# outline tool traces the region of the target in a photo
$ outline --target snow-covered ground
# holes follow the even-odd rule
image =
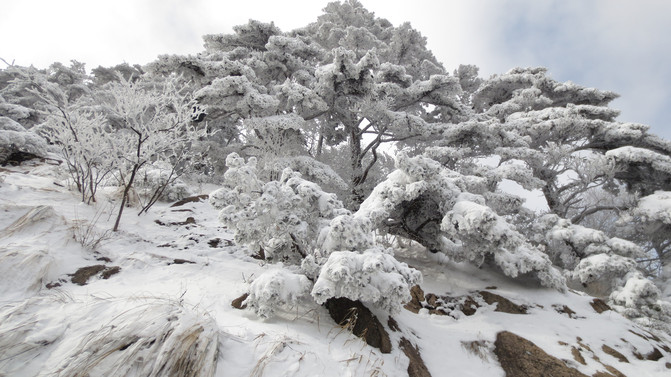
[[[455,303],[470,295],[482,306],[470,317],[455,309],[447,315],[430,314],[427,308],[416,313],[406,310],[395,316],[399,331],[388,329],[392,342],[392,353],[383,354],[336,324],[325,309],[308,298],[268,320],[261,320],[251,311],[232,308],[231,301],[246,293],[252,280],[271,267],[249,256],[245,249],[232,243],[233,236],[217,221],[218,212],[205,201],[197,201],[174,207],[162,202],[140,217],[126,208],[119,232],[110,233],[116,210],[107,193],[101,193],[98,203],[86,205],[59,180],[56,166],[40,163],[0,169],[0,376],[77,376],[158,376],[174,374],[182,376],[407,376],[408,359],[397,345],[402,337],[419,347],[424,363],[433,376],[505,376],[493,350],[497,333],[507,330],[531,341],[551,355],[590,376],[611,367],[628,376],[670,376],[671,352],[662,334],[653,334],[612,311],[597,313],[590,303],[594,300],[585,294],[534,287],[487,270],[450,262],[440,263],[419,251],[398,252],[397,258],[424,272],[423,292],[454,298]],[[528,314],[512,314],[495,311],[496,305],[485,304],[474,292],[486,290],[528,307]],[[658,361],[646,359],[656,349],[662,354]],[[606,345],[626,357],[626,361],[616,358]],[[383,325],[388,323],[386,314],[376,312]]]

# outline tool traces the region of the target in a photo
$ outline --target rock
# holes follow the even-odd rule
[[[410,341],[403,337],[402,337],[399,343],[400,348],[409,359],[409,364],[407,370],[409,377],[431,377],[431,374],[425,364],[417,347],[413,345]]]
[[[80,268],[73,274],[71,274],[71,282],[80,285],[86,285],[90,277],[94,276],[107,268],[103,265],[94,265]]]
[[[575,314],[577,314],[574,311],[567,306],[565,305],[553,305],[553,306],[557,312],[561,314],[565,314],[570,318],[576,318]]]
[[[588,377],[575,369],[569,367],[559,359],[549,355],[533,343],[526,339],[507,331],[504,331],[497,334],[494,351],[507,377],[517,377],[521,376],[530,377],[544,377],[548,376],[561,377]]]
[[[391,342],[387,332],[374,314],[360,302],[341,297],[328,299],[324,305],[328,311],[331,317],[337,324],[350,330],[355,335],[364,339],[372,347],[379,348],[382,353],[391,353]]]
[[[189,260],[181,259],[178,258],[173,260],[173,263],[171,263],[168,265],[173,264],[195,264],[195,262]]]
[[[22,163],[33,159],[37,159],[41,158],[41,157],[32,153],[20,151],[15,151],[4,156],[0,157],[0,165],[4,166],[9,165],[16,166]]]
[[[614,357],[620,361],[620,362],[624,362],[629,363],[628,359],[621,353],[609,346],[604,344],[601,349],[606,353]]]
[[[121,268],[117,266],[111,266],[113,267],[108,267],[102,272],[101,277],[106,280],[107,279],[108,279],[112,276],[120,272]]]
[[[645,356],[645,357],[647,360],[656,361],[660,360],[663,356],[663,354],[655,347],[653,347],[653,351],[652,351]]]
[[[244,293],[243,295],[235,299],[231,302],[232,307],[236,308],[237,309],[244,309],[248,306],[247,305],[242,303],[247,299],[247,298],[249,294],[248,293]]]
[[[461,308],[461,310],[465,315],[470,316],[476,313],[477,310],[480,306],[472,297],[468,296],[463,304]]]
[[[103,265],[94,265],[92,266],[83,267],[77,270],[74,274],[70,274],[71,278],[71,282],[80,285],[86,285],[91,277],[98,275],[99,273],[103,279],[109,279],[113,275],[119,273],[121,269],[120,267],[116,266],[107,267]]]
[[[612,310],[603,300],[596,298],[590,303],[590,304],[595,311],[600,314],[606,311]]]
[[[574,359],[575,360],[580,363],[584,365],[587,365],[586,362],[579,349],[575,347],[571,347],[571,352]]]
[[[175,207],[182,206],[189,203],[201,202],[202,201],[208,200],[209,196],[208,194],[202,194],[204,195],[199,195],[185,198],[174,203],[169,207]]]
[[[397,321],[392,317],[391,316],[388,318],[388,322],[387,324],[388,326],[391,330],[396,332],[400,331],[400,328]]]
[[[495,311],[498,312],[502,312],[512,314],[527,314],[527,307],[523,305],[518,305],[503,297],[492,293],[487,291],[480,291],[479,293],[482,297],[486,303],[491,305],[495,303],[497,304]]]
[[[425,299],[424,293],[419,285],[414,285],[410,290],[411,297],[411,301],[405,304],[404,308],[414,313],[418,313],[420,309],[424,308],[422,303]]]

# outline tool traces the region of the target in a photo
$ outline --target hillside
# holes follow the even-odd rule
[[[646,376],[668,376],[671,371],[671,341],[627,320],[593,297],[574,291],[564,293],[514,281],[494,271],[432,259],[419,249],[396,253],[396,258],[422,271],[423,283],[413,290],[413,301],[392,318],[381,312],[374,312],[388,333],[392,351],[384,354],[334,322],[326,309],[308,298],[264,321],[251,311],[233,308],[231,302],[245,293],[256,276],[276,266],[251,258],[245,248],[232,243],[232,235],[217,220],[218,212],[200,197],[175,206],[160,202],[146,215],[134,216],[130,207],[117,233],[109,232],[114,219],[112,205],[113,192],[102,193],[95,205],[87,206],[60,181],[57,165],[29,163],[0,171],[0,376],[163,376],[404,376],[408,375],[509,376],[533,375]]]

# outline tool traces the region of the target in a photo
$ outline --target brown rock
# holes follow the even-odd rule
[[[645,356],[645,357],[647,360],[656,361],[660,360],[663,356],[663,354],[655,347],[653,347],[653,351],[652,351]]]
[[[505,372],[507,377],[544,377],[548,376],[561,377],[588,377],[581,373],[577,370],[569,367],[562,361],[546,353],[540,348],[528,340],[508,331],[504,331],[497,334],[494,352],[497,356],[500,363]]]
[[[612,310],[603,300],[596,298],[590,303],[590,304],[595,311],[600,314],[606,311]]]
[[[461,309],[464,314],[468,316],[475,314],[475,313],[479,307],[479,305],[472,297],[468,296],[463,304]]]
[[[571,350],[574,360],[584,365],[587,365],[585,360],[581,353],[580,354],[580,350],[575,347],[572,347]]]
[[[111,266],[113,267],[108,267],[102,272],[101,277],[104,279],[108,279],[112,276],[120,272],[121,268],[117,266]]]
[[[174,264],[195,264],[195,262],[189,260],[177,258],[178,259],[174,259],[172,263],[169,263],[169,265]]]
[[[487,291],[480,291],[479,293],[482,297],[486,303],[491,305],[495,303],[497,304],[495,311],[513,314],[527,314],[527,307],[522,305],[518,305],[503,297],[492,293]]]
[[[184,205],[188,203],[199,202],[206,200],[210,197],[207,193],[202,195],[194,196],[185,198],[172,204],[171,207],[176,207]]]
[[[437,307],[437,302],[438,298],[435,294],[431,293],[429,293],[425,295],[426,303],[432,307]]]
[[[80,285],[86,285],[88,281],[91,277],[96,275],[107,268],[103,265],[94,265],[90,266],[79,268],[74,274],[68,275],[71,276],[71,282]]]
[[[567,314],[569,318],[575,318],[575,312],[567,306],[565,305],[561,306],[557,305],[555,306],[553,306],[558,313],[563,314]]]
[[[410,342],[410,341],[403,337],[398,344],[400,348],[409,359],[409,365],[407,371],[409,377],[431,377],[431,374],[422,359],[419,349]]]
[[[248,295],[248,293],[244,293],[243,295],[235,299],[231,302],[232,307],[236,308],[237,309],[244,309],[248,306],[247,305],[242,303],[247,299]]]
[[[609,365],[604,365],[604,367],[611,373],[607,373],[600,371],[595,374],[594,377],[602,377],[600,376],[607,377],[628,377],[615,368]]]
[[[391,330],[396,332],[400,331],[400,328],[397,321],[392,317],[391,316],[388,318],[388,322],[387,324],[388,326]]]
[[[425,300],[424,292],[419,285],[414,285],[410,290],[411,297],[411,301],[405,304],[404,308],[414,313],[418,313],[423,307],[422,302],[426,301]]]
[[[609,346],[604,344],[601,349],[606,353],[616,358],[621,362],[624,362],[629,363],[628,359],[621,353]]]
[[[360,302],[341,297],[328,299],[324,305],[335,322],[341,326],[350,330],[355,335],[364,339],[372,347],[379,348],[382,353],[391,353],[391,342],[387,332],[374,314]]]

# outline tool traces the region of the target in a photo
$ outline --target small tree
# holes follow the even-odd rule
[[[190,94],[178,89],[174,78],[159,82],[153,82],[146,78],[141,79],[134,82],[119,75],[119,81],[107,84],[99,95],[99,109],[106,115],[111,129],[107,136],[111,146],[109,152],[113,160],[112,164],[123,189],[121,202],[113,230],[118,230],[120,220],[139,171],[144,166],[158,160],[168,161],[175,169],[188,158],[188,145],[202,135],[203,131],[197,129],[192,123],[194,115],[193,110],[197,106]],[[167,180],[141,209],[140,213],[145,212],[154,204],[169,181]]]
[[[299,263],[314,247],[319,232],[334,217],[348,212],[334,195],[325,192],[316,184],[302,179],[300,174],[288,168],[284,170],[279,180],[264,183],[257,178],[256,159],[251,157],[247,162],[234,153],[227,157],[226,163],[229,169],[224,176],[225,186],[211,194],[210,201],[214,207],[221,210],[220,219],[224,224],[235,231],[236,242],[245,244],[268,260]]]

